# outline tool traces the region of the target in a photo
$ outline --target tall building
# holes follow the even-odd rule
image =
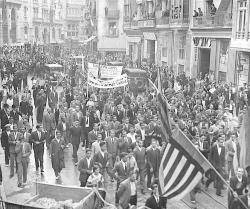
[[[124,7],[123,6],[123,1],[125,0],[98,0],[96,1],[97,23],[97,32],[98,44],[97,46],[99,51],[105,53],[124,53],[125,55],[126,46],[126,42],[125,40],[126,36],[123,30],[123,11]]]
[[[233,26],[231,44],[230,53],[232,54],[231,65],[230,69],[232,73],[231,80],[235,83],[240,86],[242,86],[245,84],[249,84],[250,54],[250,1],[248,0],[234,0],[233,3],[233,11],[235,11],[233,15]]]
[[[232,24],[233,8],[232,1],[226,0],[214,1],[216,0],[193,0],[191,6],[192,16],[192,20],[190,26],[192,34],[191,47],[191,64],[190,69],[192,69],[191,73],[192,77],[196,77],[197,75],[201,75],[202,77],[206,74],[210,74],[216,81],[232,81],[231,65],[232,66],[231,60],[232,60],[230,52],[230,43],[232,35]]]
[[[85,0],[65,0],[64,4],[65,9],[64,26],[64,34],[65,40],[72,41],[82,41],[84,40],[83,33],[84,10],[85,4]]]
[[[140,64],[142,61],[159,65],[165,65],[174,70],[175,74],[185,72],[189,73],[189,55],[187,52],[190,48],[189,17],[190,14],[189,9],[190,4],[189,0],[181,1],[183,0],[126,0],[124,3],[124,29],[127,36],[126,51],[127,54],[134,63]]]

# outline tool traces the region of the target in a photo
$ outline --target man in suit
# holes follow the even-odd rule
[[[135,179],[136,181],[136,174],[135,172],[131,172],[128,178],[122,182],[119,186],[117,193],[117,197],[119,201],[119,206],[123,209],[129,209],[131,205],[132,206],[136,206],[137,204],[137,193]]]
[[[14,123],[18,124],[19,120],[19,117],[22,116],[20,112],[19,112],[17,107],[14,105],[12,105],[12,110],[10,112],[10,117],[13,118],[14,122]]]
[[[129,119],[129,123],[132,124],[133,124],[135,119],[136,119],[136,113],[135,108],[133,104],[130,104],[130,108],[128,109],[127,116]]]
[[[211,149],[210,156],[210,161],[216,170],[223,176],[223,174],[225,171],[225,148],[223,145],[224,142],[222,136],[220,135],[217,141]],[[207,180],[205,187],[206,185],[206,189],[209,187],[210,183],[214,181],[216,190],[216,193],[218,196],[222,196],[221,192],[223,185],[223,183],[219,176],[214,173],[213,171],[213,175]]]
[[[107,182],[108,174],[111,175],[112,159],[110,155],[108,154],[107,149],[106,142],[102,141],[100,144],[101,151],[100,151],[93,156],[93,160],[95,164],[98,164],[100,168],[100,172],[103,176],[104,180],[104,186],[106,186]]]
[[[151,148],[147,150],[146,154],[147,156],[147,175],[148,177],[147,182],[147,186],[150,190],[151,184],[151,179],[153,175],[155,180],[157,178],[158,178],[160,162],[161,156],[160,151],[157,147],[157,143],[156,139],[153,138],[151,144]]]
[[[229,140],[225,142],[226,159],[227,163],[227,171],[228,177],[233,176],[235,175],[234,168],[233,164],[234,158],[237,154],[237,147],[235,141],[236,137],[234,133],[232,133]]]
[[[17,158],[17,153],[18,155],[17,151],[18,151],[16,148],[17,143],[19,143],[21,141],[22,135],[19,131],[18,133],[18,128],[16,124],[14,124],[13,127],[13,132],[10,133],[9,138],[9,144],[10,160],[10,177],[11,179],[14,175],[14,165]]]
[[[127,153],[122,153],[120,154],[120,158],[121,160],[117,163],[116,163],[113,169],[111,174],[113,178],[117,180],[117,186],[116,191],[118,191],[119,186],[121,182],[128,178],[130,170],[129,166],[127,162]],[[115,203],[118,204],[118,198],[116,193],[115,198]]]
[[[127,152],[128,152],[128,146],[129,148],[132,144],[132,142],[131,137],[130,139],[127,135],[127,131],[125,130],[126,129],[122,130],[122,135],[119,139],[118,142],[118,153]]]
[[[89,111],[86,111],[86,116],[83,117],[82,125],[83,129],[83,145],[81,146],[86,146],[84,145],[88,146],[89,145],[89,141],[88,136],[89,132],[93,129],[93,124],[92,120],[93,121]]]
[[[122,105],[118,105],[117,107],[118,107],[114,114],[117,118],[117,122],[118,120],[121,124],[123,120],[125,113],[124,115],[124,110],[122,109]]]
[[[44,89],[41,89],[37,95],[36,97],[35,106],[37,109],[37,121],[38,123],[42,123],[44,109],[46,105],[46,94],[44,93]]]
[[[163,199],[165,198],[159,196],[158,187],[157,183],[154,183],[151,187],[152,191],[151,195],[146,201],[146,202],[145,206],[151,209],[166,209],[166,199]]]
[[[69,142],[69,131],[70,127],[68,121],[67,122],[66,118],[64,114],[61,114],[61,116],[57,126],[57,129],[61,132],[64,139],[65,144],[66,142],[66,147],[70,147],[68,146]]]
[[[42,123],[43,123],[43,128],[45,133],[46,141],[46,145],[47,149],[49,149],[52,138],[54,138],[55,133],[54,133],[56,125],[55,122],[55,117],[54,112],[53,114],[51,108],[47,108],[47,111],[44,111]]]
[[[86,147],[89,147],[87,148],[91,147],[92,143],[97,140],[98,131],[99,127],[97,123],[95,123],[93,127],[93,130],[88,133],[88,144],[86,144]]]
[[[28,165],[30,161],[30,159],[29,157],[31,153],[31,144],[30,146],[27,136],[26,138],[24,137],[25,131],[24,127],[21,131],[22,135],[21,140],[16,145],[17,155],[17,159],[18,175],[18,187],[22,187],[26,185],[27,183],[27,177]]]
[[[110,137],[106,139],[107,145],[107,149],[108,153],[112,156],[112,160],[113,164],[112,166],[113,166],[116,160],[116,159],[118,152],[118,138],[115,137],[115,130],[112,129],[110,132]]]
[[[9,161],[10,157],[9,148],[10,144],[9,146],[9,139],[10,141],[9,137],[11,132],[10,127],[12,125],[8,124],[6,125],[5,126],[5,130],[2,132],[1,137],[1,145],[4,150],[5,158],[5,165],[8,166],[9,166]]]
[[[73,127],[71,127],[69,132],[70,140],[71,143],[73,147],[73,154],[72,156],[74,160],[75,164],[76,167],[77,165],[78,160],[78,156],[77,154],[81,140],[82,132],[82,130],[79,124],[79,121],[75,121]]]
[[[48,99],[48,103],[49,107],[53,110],[55,110],[56,106],[57,108],[58,98],[58,94],[53,87],[52,88],[49,92]]]
[[[198,144],[200,152],[208,159],[208,155],[210,150],[210,146],[208,140],[207,142],[206,138],[204,134],[202,134],[199,139]]]
[[[9,105],[5,103],[3,106],[3,109],[0,110],[0,115],[1,125],[1,129],[3,130],[5,129],[5,125],[9,124],[9,110],[8,112]]]
[[[45,172],[44,171],[43,161],[44,151],[44,145],[46,140],[44,132],[42,130],[42,125],[37,125],[36,128],[37,130],[31,133],[30,139],[30,143],[32,144],[34,151],[35,162],[36,168],[37,173],[40,166],[41,173]]]
[[[145,180],[146,176],[146,150],[144,146],[143,148],[143,142],[141,139],[138,143],[138,145],[135,149],[134,152],[134,156],[136,160],[139,171],[140,180],[141,192],[143,194],[145,194],[146,184]]]
[[[80,183],[81,188],[82,187],[85,187],[88,179],[91,174],[92,174],[92,170],[94,165],[93,159],[91,157],[92,153],[90,148],[89,150],[87,147],[86,152],[86,154],[84,158],[81,159],[78,163],[78,169],[80,173],[79,179]]]

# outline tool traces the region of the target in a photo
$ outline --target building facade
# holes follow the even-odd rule
[[[244,86],[244,84],[248,84],[249,86],[249,80],[250,58],[250,4],[249,0],[234,0],[233,3],[233,10],[235,11],[233,17],[233,26],[231,43],[230,52],[232,55],[233,59],[232,68],[234,83],[235,83],[239,86]]]
[[[126,48],[126,42],[125,40],[126,36],[123,30],[123,10],[124,0],[97,0],[96,2],[97,20],[97,36],[98,42],[97,46],[99,51],[108,54],[106,53],[119,54],[125,54]]]
[[[230,46],[232,34],[232,28],[233,6],[232,1],[224,0],[216,1],[218,0],[213,0],[209,1],[205,0],[193,0],[191,5],[192,17],[192,21],[190,25],[191,29],[192,36],[191,43],[191,56],[190,69],[192,69],[191,73],[192,77],[200,76],[203,77],[207,74],[214,78],[217,81],[231,81],[232,79],[231,67],[232,65],[231,61]]]
[[[127,36],[126,53],[134,63],[139,64],[143,61],[156,64],[160,66],[164,65],[174,70],[176,74],[183,72],[189,73],[189,56],[188,52],[190,48],[189,13],[190,14],[189,10],[190,4],[189,0],[162,0],[164,1],[156,0],[127,0],[124,4],[124,29]]]

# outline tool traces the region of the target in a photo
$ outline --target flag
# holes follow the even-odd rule
[[[200,181],[202,177],[204,172],[211,168],[211,165],[208,161],[193,144],[184,134],[181,130],[177,128],[172,131],[170,122],[169,118],[167,101],[166,100],[161,93],[158,93],[159,113],[162,129],[163,134],[165,138],[169,138],[168,142],[161,161],[159,171],[159,179],[160,191],[161,195],[171,200],[180,200],[194,188]]]
[[[244,168],[245,169],[250,166],[250,131],[249,127],[250,123],[250,112],[249,105],[244,116],[242,124],[240,131],[239,139],[240,151],[240,161],[239,163],[240,167]]]

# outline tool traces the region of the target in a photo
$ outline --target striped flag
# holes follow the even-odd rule
[[[172,130],[169,118],[167,101],[166,100],[161,93],[158,93],[159,109],[159,114],[162,126],[162,130],[164,137],[169,139],[161,161],[159,171],[159,179],[160,191],[161,195],[171,200],[180,200],[194,188],[200,181],[204,172],[211,168],[211,164],[207,160],[193,144],[183,133],[180,129],[177,128],[172,131]]]

